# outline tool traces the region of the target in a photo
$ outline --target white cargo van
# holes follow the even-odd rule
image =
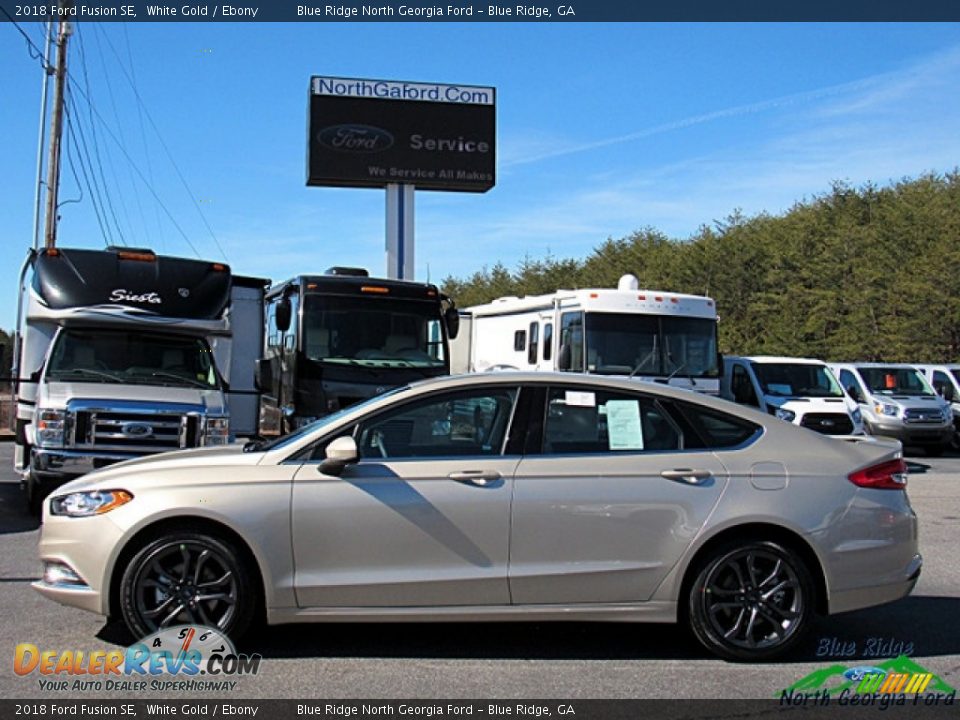
[[[905,445],[923,447],[928,455],[939,456],[950,443],[954,434],[953,413],[948,403],[938,396],[919,370],[909,364],[858,363],[830,363],[831,367],[844,389],[858,404],[863,414],[866,432],[896,438]]]
[[[943,399],[951,405],[955,432],[951,443],[954,448],[960,447],[960,364],[927,364],[915,366],[923,373],[926,379]]]
[[[746,405],[750,405],[789,422],[827,435],[859,435],[864,433],[862,415],[856,403],[846,395],[825,363],[817,359],[764,356],[741,357],[725,356],[723,362],[724,369],[721,385],[721,397]]]

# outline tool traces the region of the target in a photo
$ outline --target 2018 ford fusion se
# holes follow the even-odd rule
[[[89,474],[61,488],[46,504],[39,548],[45,575],[33,587],[55,601],[122,619],[137,636],[189,621],[213,626],[236,638],[259,616],[271,623],[329,621],[597,620],[688,623],[701,643],[721,657],[762,661],[793,646],[816,613],[837,613],[893,601],[910,593],[921,571],[916,518],[906,494],[906,469],[897,445],[829,438],[731,403],[673,388],[621,379],[541,373],[500,373],[437,379],[405,387],[340,412],[272,442],[187,451],[131,461]]]

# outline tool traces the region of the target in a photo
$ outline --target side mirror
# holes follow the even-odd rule
[[[859,389],[855,385],[851,385],[846,388],[847,392],[854,401],[858,403],[864,403],[864,399]]]
[[[448,307],[444,314],[444,320],[446,325],[448,338],[451,340],[455,339],[459,333],[460,319],[459,313],[455,307]]]
[[[319,471],[325,475],[340,476],[347,465],[358,460],[358,450],[355,440],[349,436],[345,436],[334,439],[326,446],[325,459],[319,464]]]
[[[941,394],[944,399],[948,402],[954,402],[956,398],[956,394],[952,385],[946,383],[941,386]]]
[[[272,367],[269,359],[264,358],[260,358],[255,361],[255,383],[257,391],[263,393],[270,392],[273,386]]]
[[[291,303],[289,297],[283,297],[278,302],[275,311],[275,317],[277,328],[280,332],[285,333],[290,327],[292,312]]]

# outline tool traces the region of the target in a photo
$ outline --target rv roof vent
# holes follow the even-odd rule
[[[635,291],[639,289],[639,281],[637,277],[632,274],[626,274],[621,276],[618,282],[617,289],[621,291]]]
[[[350,267],[335,266],[328,268],[324,274],[331,275],[351,276],[360,277],[369,277],[367,269]]]

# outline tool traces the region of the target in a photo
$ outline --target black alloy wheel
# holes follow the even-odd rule
[[[167,627],[185,624],[199,624],[217,629],[236,641],[249,626],[253,618],[257,595],[251,574],[242,556],[229,540],[210,534],[174,531],[147,542],[134,556],[124,571],[120,588],[121,615],[130,631],[140,638]]]
[[[698,640],[709,650],[726,659],[755,661],[769,659],[783,653],[799,639],[809,624],[813,613],[814,588],[810,573],[803,560],[792,550],[782,545],[767,541],[745,541],[724,546],[710,555],[702,565],[690,589],[688,604],[691,627]]]

